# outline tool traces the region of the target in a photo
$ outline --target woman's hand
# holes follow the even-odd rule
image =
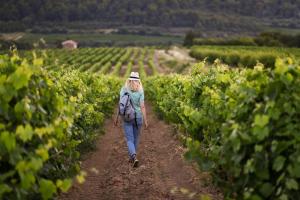
[[[114,121],[114,126],[117,127],[118,125],[118,121],[119,113],[116,113]]]
[[[147,130],[149,126],[147,121],[145,121],[145,129]]]
[[[146,131],[147,130],[149,126],[148,123],[146,115],[146,110],[144,102],[142,102],[141,105],[141,109],[143,116],[145,127]]]
[[[118,120],[114,120],[114,126],[116,127],[118,124]]]

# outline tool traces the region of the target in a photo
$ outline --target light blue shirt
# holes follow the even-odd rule
[[[126,88],[123,86],[120,92],[120,98],[124,95],[126,91],[128,92],[132,100],[135,111],[137,115],[137,118],[142,118],[141,103],[145,102],[144,101],[144,91],[142,90],[143,91],[138,91],[136,92]]]

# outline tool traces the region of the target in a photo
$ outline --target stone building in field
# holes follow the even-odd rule
[[[63,42],[62,43],[62,47],[66,49],[77,49],[78,47],[78,43],[75,41],[71,40],[67,40]]]

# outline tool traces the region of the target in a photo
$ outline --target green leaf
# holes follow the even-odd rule
[[[76,178],[78,182],[78,183],[82,184],[85,180],[86,175],[87,175],[85,171],[81,171],[80,174],[77,175]]]
[[[43,160],[39,158],[36,158],[32,157],[30,163],[30,168],[36,171],[40,170],[42,168],[43,164]]]
[[[48,160],[49,156],[48,151],[45,147],[41,147],[35,151],[35,153],[40,156],[41,156],[41,157],[43,160],[44,161]]]
[[[36,179],[35,178],[32,172],[28,172],[24,173],[20,173],[21,181],[21,186],[22,188],[27,190],[34,184]]]
[[[48,134],[52,134],[50,133],[54,132],[54,127],[51,125],[48,126],[40,128],[35,128],[34,132],[41,138],[45,135]]]
[[[23,160],[22,160],[18,162],[16,166],[16,170],[20,173],[22,173],[28,170],[29,169],[30,169],[29,163]]]
[[[72,185],[72,180],[70,179],[59,180],[61,179],[57,180],[56,184],[58,188],[60,188],[63,192],[67,192]]]
[[[229,83],[231,79],[229,74],[218,74],[216,78],[217,83],[218,82],[225,83]]]
[[[2,132],[1,131],[0,142],[2,142],[4,143],[4,145],[8,151],[9,152],[10,152],[15,149],[16,143],[16,141],[15,136],[6,131]]]
[[[41,66],[43,65],[43,59],[41,58],[35,58],[33,61],[33,65],[36,66],[40,67]]]
[[[0,130],[1,130],[5,129],[5,125],[1,123],[0,124]]]
[[[273,191],[273,187],[271,183],[264,183],[260,188],[260,190],[259,190],[262,195],[266,198],[270,196],[271,195]]]
[[[7,184],[0,184],[0,199],[2,199],[3,195],[6,193],[8,193],[12,191],[12,187],[11,189]]]
[[[7,171],[7,172],[0,175],[0,182],[4,182],[7,178],[14,176],[14,174],[17,172],[14,170],[9,170],[11,171]]]
[[[294,79],[294,78],[291,73],[287,73],[285,76],[285,80],[289,83],[291,83]]]
[[[249,200],[262,200],[264,199],[257,195],[253,195],[251,196],[250,196]]]
[[[291,190],[298,190],[299,187],[297,181],[294,179],[287,179],[285,185],[286,183],[286,187]]]
[[[279,154],[284,151],[290,148],[291,146],[292,144],[293,146],[293,141],[273,141],[272,143],[271,150],[272,152],[276,152],[276,154]]]
[[[31,140],[32,136],[33,136],[33,132],[32,128],[28,123],[25,127],[21,125],[17,127],[16,133],[23,142],[25,142],[29,140]]]
[[[298,165],[291,166],[291,164],[288,168],[288,171],[291,176],[291,177],[300,178],[300,166]]]
[[[49,199],[53,197],[53,196],[57,191],[56,192],[56,187],[54,183],[52,181],[44,179],[43,178],[40,182],[40,186],[39,190],[42,195],[42,198],[45,199]]]
[[[4,85],[6,81],[7,77],[7,75],[2,75],[1,73],[0,78],[0,85]]]
[[[288,65],[286,65],[282,59],[277,59],[275,63],[275,70],[274,70],[276,74],[281,74],[279,75],[283,74],[288,71]]]
[[[263,148],[263,146],[261,145],[255,145],[255,152],[262,152]]]
[[[247,159],[246,165],[244,167],[244,173],[247,174],[254,172],[254,159],[252,158],[248,160]]]
[[[285,173],[281,173],[278,178],[278,176],[275,178],[277,178],[276,183],[276,185],[281,184],[283,181],[285,177]]]
[[[278,172],[279,171],[282,169],[286,160],[286,158],[282,156],[278,156],[278,158],[277,156],[273,164],[273,169]]]
[[[17,90],[28,85],[30,78],[32,74],[32,72],[28,69],[30,68],[20,67],[8,78],[9,82],[13,82],[12,83],[15,89],[17,89]]]
[[[269,116],[265,115],[257,115],[255,116],[254,125],[259,127],[263,127],[269,123]]]
[[[212,200],[210,196],[208,195],[201,195],[200,198],[200,200]]]
[[[269,117],[270,115],[272,119],[277,120],[279,119],[281,113],[279,109],[277,108],[271,108],[268,113],[269,115]]]
[[[254,134],[259,141],[260,141],[264,139],[269,136],[269,131],[268,127],[261,127],[255,126],[252,131],[253,132],[253,136]]]
[[[263,180],[268,180],[270,177],[269,170],[265,168],[257,170],[256,169],[256,173],[257,177],[261,178]]]
[[[24,111],[25,111],[24,105],[25,104],[21,101],[17,103],[14,108],[15,114],[15,115],[17,118],[18,119],[22,119]]]
[[[289,200],[288,195],[284,194],[282,194],[279,198],[279,200]]]

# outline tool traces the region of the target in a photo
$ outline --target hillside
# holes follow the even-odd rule
[[[274,1],[264,0],[241,1],[235,0],[148,0],[84,0],[62,0],[58,1],[42,0],[8,0],[3,2],[0,8],[0,13],[1,31],[8,31],[14,29],[19,29],[32,28],[32,23],[36,26],[46,26],[44,22],[52,22],[63,25],[76,22],[89,21],[95,22],[93,28],[112,26],[125,26],[140,25],[170,27],[187,27],[210,31],[233,31],[237,32],[242,31],[257,32],[269,28],[279,28],[300,29],[300,0],[272,0]]]

